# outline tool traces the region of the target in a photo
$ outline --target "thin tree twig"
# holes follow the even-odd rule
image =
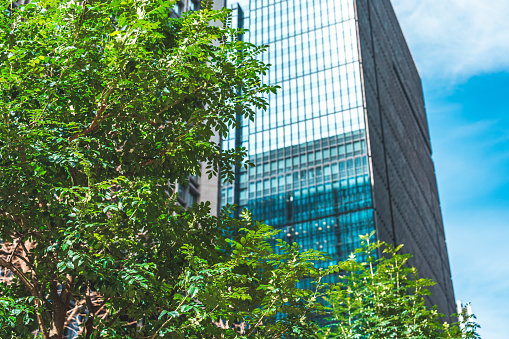
[[[101,93],[100,106],[91,124],[84,130],[75,134],[71,137],[69,137],[69,141],[73,141],[80,136],[86,135],[98,128],[103,119],[99,120],[104,112],[110,105],[106,105],[110,95],[115,89],[113,86],[112,88],[106,89]]]
[[[251,336],[254,332],[260,325],[261,324],[263,319],[267,314],[272,306],[274,305],[277,300],[277,298],[274,299],[274,300],[266,311],[258,321],[253,327],[251,331],[247,336],[247,337]]]
[[[157,114],[158,115],[162,114],[165,111],[180,103],[181,102],[191,95],[194,94],[200,90],[204,88],[204,86],[200,86],[190,93],[188,93],[176,101],[166,106],[160,110]]]
[[[124,307],[116,313],[114,317],[107,323],[106,327],[111,327],[116,320],[117,320],[120,315],[133,305],[133,303],[130,303]]]
[[[166,324],[170,322],[173,318],[174,317],[170,316],[169,319],[164,322],[154,334],[151,338],[151,339],[155,339],[159,332],[163,329]],[[186,294],[186,296],[182,299],[181,303],[176,307],[177,312],[184,303],[189,295],[190,294]]]
[[[22,235],[20,239],[18,239],[17,243],[15,242],[13,251],[11,253],[8,257],[7,260],[8,262],[12,263],[12,259],[20,245],[20,241],[21,242],[23,241],[23,237]]]

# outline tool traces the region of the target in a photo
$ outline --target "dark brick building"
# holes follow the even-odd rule
[[[389,0],[356,0],[356,7],[359,32],[359,40],[367,120],[368,143],[372,169],[374,221],[380,239],[390,243],[405,245],[403,251],[410,253],[414,256],[412,264],[416,266],[423,277],[434,279],[437,284],[433,289],[432,303],[438,305],[441,311],[448,314],[455,312],[455,303],[434,165],[431,157],[432,151],[421,83],[419,75],[391,4]]]

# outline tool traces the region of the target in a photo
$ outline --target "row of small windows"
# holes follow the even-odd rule
[[[363,108],[358,106],[336,113],[319,115],[320,111],[319,106],[314,110],[301,109],[292,111],[288,110],[277,112],[272,110],[270,114],[263,114],[255,119],[256,125],[241,128],[241,140],[244,142],[249,141],[252,146],[257,140],[269,142],[276,142],[278,139],[282,141],[288,139],[288,144],[295,145],[295,141],[300,141],[301,136],[306,138],[302,142],[297,142],[299,144],[336,135],[364,129],[365,124],[365,120]],[[227,140],[233,140],[235,133],[230,132]],[[357,101],[352,104],[359,104]],[[322,111],[326,111],[325,107]]]
[[[331,180],[336,180],[366,174],[368,174],[367,164],[362,164],[360,158],[356,158],[355,169],[352,160],[345,162],[341,162],[337,164],[329,165],[322,167],[311,168],[304,170],[296,171],[291,174],[282,175],[268,179],[257,181],[256,183],[252,182],[249,185],[249,197],[253,198],[256,196],[269,195],[271,191],[274,192],[278,191],[281,192],[300,186],[302,187],[310,185],[321,184],[323,181],[328,182]],[[348,170],[346,165],[348,162]],[[241,180],[243,179],[241,174]]]
[[[269,193],[283,192],[299,186],[303,187],[318,184],[332,180],[337,180],[340,178],[345,178],[347,174],[344,161],[337,166],[332,166],[332,174],[330,166],[319,167],[295,172],[292,174],[282,175],[278,177],[274,177],[253,183],[249,183],[249,197],[252,198],[271,194]],[[355,175],[353,168],[350,168],[347,175],[351,177]],[[362,176],[363,172],[363,168],[359,166],[357,174]],[[242,192],[247,190],[240,190],[242,201]]]
[[[342,233],[349,237],[352,229],[347,225],[353,225],[357,226],[362,225],[367,226],[372,223],[373,216],[373,212],[371,208],[352,212],[324,218],[320,218],[315,220],[278,228],[282,231],[272,239],[279,238],[298,238],[300,239],[308,237],[317,242],[316,246],[323,242],[328,243],[333,243],[333,237],[335,236],[335,232],[331,232],[332,229],[337,230],[337,233]]]
[[[252,198],[248,201],[244,201],[239,205],[241,209],[247,208],[252,212],[255,219],[264,221],[271,226],[278,227],[331,216],[372,208],[371,184],[367,175],[329,183],[306,187],[281,193],[275,193],[269,196]],[[228,190],[228,196],[231,197],[232,191]]]
[[[248,187],[241,182],[246,180],[246,174],[242,174],[240,178],[242,187],[247,187],[239,190],[239,205],[245,205],[257,198],[293,191],[299,187],[304,188],[309,187],[314,193],[315,185],[319,188],[318,193],[323,192],[325,187],[326,193],[334,188],[343,190],[346,192],[350,187],[352,196],[360,192],[356,187],[362,187],[370,185],[367,161],[363,158],[356,158],[355,161],[351,160],[321,167],[310,168],[284,175],[275,176],[270,178],[249,183]],[[234,203],[233,198],[233,186],[228,186],[221,189],[221,199],[222,205]]]
[[[321,184],[314,186],[304,187],[280,193],[275,192],[271,195],[249,199],[240,206],[247,207],[257,219],[265,220],[269,224],[273,226],[281,226],[296,222],[301,222],[307,220],[313,220],[318,218],[372,207],[371,187],[367,176],[359,176],[359,177],[342,180],[331,183]]]
[[[339,121],[333,124],[317,124],[319,123],[307,124],[304,122],[297,124],[280,127],[254,134],[250,134],[250,138],[249,142],[243,142],[241,145],[247,147],[250,156],[267,152],[288,148],[292,146],[296,146],[311,141],[315,141],[349,133],[363,132],[365,128],[363,116],[355,120]],[[229,142],[224,146],[234,147],[233,143]],[[326,119],[329,117],[321,117]],[[334,119],[334,117],[329,118]]]
[[[269,174],[280,173],[303,166],[307,166],[310,164],[320,163],[321,161],[326,162],[332,157],[333,158],[339,156],[339,158],[351,157],[355,154],[361,154],[366,153],[366,144],[365,140],[361,140],[355,142],[312,152],[298,156],[289,157],[283,160],[268,162],[249,168],[249,176],[251,180],[256,176],[265,176]],[[360,161],[358,157],[355,161]]]
[[[365,140],[362,140],[344,145],[335,146],[321,150],[298,155],[275,161],[267,162],[249,168],[249,179],[252,180],[257,176],[261,176],[272,175],[276,173],[282,173],[286,171],[297,169],[305,166],[325,163],[331,160],[350,158],[354,156],[365,155],[367,152]]]
[[[325,151],[325,155],[327,154],[327,150],[330,150],[330,159],[334,160],[337,152],[334,151],[334,148],[344,145],[353,143],[364,140],[366,136],[365,130],[363,128],[362,130],[350,131],[346,133],[336,133],[326,138],[318,140],[313,139],[306,141],[303,143],[260,153],[257,153],[250,155],[250,160],[256,164],[280,160],[297,156],[317,150]],[[342,153],[340,148],[338,155],[341,157]],[[362,150],[366,149],[364,146]]]
[[[290,242],[295,242],[299,244],[303,250],[307,250],[312,249],[322,251],[326,251],[334,260],[343,260],[356,248],[360,246],[360,239],[358,235],[370,233],[373,229],[373,213],[372,209],[367,209],[349,213],[341,215],[300,223],[282,228],[280,233],[273,238],[274,240],[278,238]]]
[[[308,149],[308,152],[292,156],[288,156],[283,159],[260,163],[254,166],[249,168],[247,173],[241,173],[238,179],[241,185],[246,183],[248,179],[252,181],[257,178],[268,177],[274,175],[305,168],[309,166],[315,166],[323,165],[325,180],[329,180],[329,174],[333,174],[332,178],[336,179],[336,174],[343,170],[335,171],[346,166],[350,169],[348,173],[353,173],[354,166],[357,170],[356,173],[368,173],[366,156],[367,152],[366,144],[365,140],[361,139],[350,143],[334,146],[324,149],[312,150],[313,146],[321,148],[323,143],[327,145],[327,140],[322,140],[322,143],[311,142],[304,144],[300,147],[293,150],[286,148],[286,154],[293,152],[297,152]],[[337,164],[327,165],[328,162],[353,157],[359,157],[345,162],[340,162],[339,168]],[[285,149],[280,149],[273,156],[283,157],[285,153]],[[263,159],[269,159],[269,154],[265,154],[264,158],[251,158],[255,163]],[[348,136],[351,141],[354,136]],[[361,157],[357,156],[363,156],[361,165]],[[347,136],[337,136],[342,138]],[[335,136],[333,141],[335,142],[336,138]],[[361,166],[364,168],[360,171]],[[358,133],[355,137],[359,137]],[[227,147],[227,143],[223,146]],[[225,183],[226,187],[229,184]],[[349,176],[354,174],[348,174]]]

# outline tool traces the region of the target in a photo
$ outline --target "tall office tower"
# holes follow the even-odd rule
[[[456,309],[428,129],[420,78],[389,0],[346,0],[324,1],[298,0],[251,0],[244,11],[237,10],[239,18],[244,13],[243,25],[251,31],[243,38],[258,45],[269,45],[268,51],[262,55],[263,61],[273,64],[263,82],[282,86],[277,95],[268,96],[270,105],[267,111],[258,111],[254,122],[242,121],[242,128],[232,132],[223,144],[225,148],[242,145],[248,148],[249,159],[257,165],[248,171],[239,171],[234,184],[224,184],[221,192],[222,204],[234,203],[252,210],[254,217],[282,230],[280,237],[287,241],[299,243],[304,250],[311,248],[328,252],[336,263],[360,245],[358,236],[376,230],[377,238],[392,244],[405,244],[403,251],[414,255],[411,264],[417,267],[422,277],[430,278],[437,282],[430,300],[442,313],[451,314]]]

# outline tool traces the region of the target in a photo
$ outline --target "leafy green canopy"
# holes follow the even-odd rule
[[[3,338],[8,338],[29,337],[31,333],[30,328],[34,322],[33,315],[34,307],[30,303],[30,297],[14,299],[7,297],[0,297],[0,333]],[[5,288],[5,286],[0,286],[0,288]]]
[[[202,174],[200,162],[207,164],[207,174],[232,179],[232,167],[243,164],[245,153],[242,149],[222,151],[220,145],[212,141],[215,134],[225,136],[236,123],[237,114],[252,120],[254,108],[266,108],[265,94],[276,90],[259,82],[268,67],[256,59],[265,49],[235,39],[239,31],[229,28],[229,10],[213,11],[211,3],[203,2],[204,9],[172,20],[173,1],[151,0],[76,1],[38,0],[9,11],[10,1],[1,1],[0,23],[0,238],[4,243],[0,255],[2,273],[13,272],[13,279],[0,290],[2,307],[15,317],[2,315],[1,332],[3,336],[22,322],[25,333],[36,330],[42,338],[62,338],[66,327],[78,326],[83,337],[147,337],[260,336],[275,337],[307,329],[306,309],[299,306],[314,304],[313,292],[297,290],[294,284],[304,276],[319,275],[310,262],[320,256],[313,253],[301,254],[293,247],[284,247],[283,256],[276,256],[266,241],[270,228],[252,222],[246,214],[243,221],[232,220],[227,209],[217,218],[211,216],[208,202],[183,210],[176,201],[175,183],[185,181],[189,174]],[[37,321],[15,318],[16,314],[26,316],[35,315]],[[228,243],[228,234],[237,234]]]
[[[268,68],[256,58],[265,49],[234,39],[239,32],[229,28],[229,10],[211,11],[211,3],[203,2],[204,9],[173,20],[170,14],[174,2],[158,0],[71,1],[39,0],[13,10],[8,1],[1,1],[0,17],[0,240],[0,266],[4,280],[0,285],[0,337],[5,338],[24,337],[63,338],[65,328],[74,328],[83,338],[315,338],[320,335],[309,316],[324,309],[318,300],[326,292],[342,332],[335,337],[348,338],[388,338],[392,330],[398,338],[428,338],[437,332],[437,312],[425,310],[420,296],[427,281],[406,279],[405,259],[392,252],[393,261],[377,261],[377,271],[373,273],[372,244],[360,251],[369,261],[359,264],[356,257],[322,272],[314,268],[313,262],[326,259],[323,253],[309,251],[301,253],[297,245],[279,242],[277,254],[267,240],[275,235],[271,227],[253,222],[246,212],[239,221],[231,218],[231,210],[225,208],[218,217],[211,217],[208,202],[184,210],[178,203],[174,183],[185,182],[189,174],[202,174],[200,162],[207,164],[207,174],[233,179],[232,167],[244,164],[244,149],[223,151],[212,137],[217,134],[225,136],[236,123],[237,114],[252,120],[254,108],[266,108],[264,95],[276,89],[261,84],[260,77]],[[340,269],[349,272],[351,277],[335,286],[321,283],[323,277]],[[295,288],[304,277],[314,279],[314,291]],[[402,292],[414,288],[416,298]]]
[[[332,318],[333,324],[326,330],[322,332],[323,338],[332,338],[351,339],[357,338],[374,339],[396,338],[401,339],[442,339],[480,338],[476,331],[479,326],[470,320],[463,324],[442,322],[445,316],[437,312],[436,306],[430,309],[425,303],[425,296],[430,294],[428,287],[435,284],[432,280],[420,278],[416,269],[407,264],[412,255],[398,253],[403,245],[396,248],[382,242],[370,242],[371,235],[361,236],[362,247],[353,252],[347,261],[342,262],[333,270],[342,272],[338,283],[324,293],[329,304],[328,311]]]

